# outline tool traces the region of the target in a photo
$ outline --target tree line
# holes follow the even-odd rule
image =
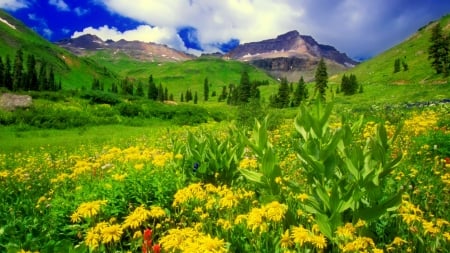
[[[13,62],[7,55],[4,60],[0,56],[0,88],[5,88],[11,91],[54,91],[61,90],[61,81],[56,82],[53,66],[49,66],[46,62],[42,61],[38,62],[38,61],[33,54],[28,54],[25,62],[24,58],[24,54],[22,50],[18,48]]]

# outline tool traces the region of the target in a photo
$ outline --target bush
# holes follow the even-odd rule
[[[116,94],[100,91],[89,91],[84,93],[80,96],[81,98],[90,100],[91,103],[98,104],[107,104],[114,105],[118,104],[122,101],[121,100]]]

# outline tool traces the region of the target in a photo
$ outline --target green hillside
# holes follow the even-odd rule
[[[87,58],[107,67],[108,69],[117,73],[122,77],[129,77],[146,84],[150,75],[153,75],[156,84],[161,84],[169,89],[169,92],[173,94],[177,101],[181,93],[190,88],[193,92],[198,91],[200,97],[202,92],[205,78],[207,78],[211,86],[210,91],[220,94],[224,85],[234,84],[239,85],[241,74],[245,69],[248,72],[251,80],[268,81],[270,85],[260,87],[263,96],[274,92],[278,87],[272,84],[278,83],[265,72],[250,65],[238,61],[201,57],[193,60],[182,62],[166,62],[162,63],[137,61],[126,56],[113,56],[106,51],[101,51],[96,54]]]
[[[431,29],[436,22],[440,22],[445,34],[450,34],[450,14],[437,21],[432,22],[421,28],[419,28],[417,32],[401,43],[391,48],[377,56],[343,73],[329,77],[330,85],[335,91],[340,84],[343,74],[355,74],[359,82],[363,85],[364,93],[351,96],[344,96],[342,93],[335,96],[335,100],[340,103],[347,104],[374,104],[395,103],[439,100],[450,97],[450,91],[449,78],[442,75],[437,75],[431,65],[431,61],[428,58],[428,50],[430,43]],[[407,69],[405,72],[402,65],[399,72],[394,73],[394,65],[396,58],[407,64]]]
[[[7,22],[0,22],[0,55],[3,60],[8,57],[13,61],[17,50],[22,49],[25,61],[28,54],[34,55],[38,63],[46,62],[48,66],[52,66],[55,71],[56,79],[61,79],[63,87],[63,89],[74,89],[91,84],[93,76],[96,76],[107,79],[112,80],[116,77],[113,73],[106,70],[93,61],[86,59],[80,58],[61,48],[52,44],[27,27],[21,22],[11,16],[2,10],[0,10],[0,18]]]

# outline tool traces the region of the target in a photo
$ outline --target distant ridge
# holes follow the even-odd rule
[[[54,43],[78,55],[84,56],[93,54],[100,50],[109,51],[112,56],[117,55],[125,55],[140,61],[161,62],[174,62],[190,60],[196,57],[195,56],[173,49],[165,45],[154,43],[149,43],[138,41],[129,41],[123,40],[116,41],[110,40],[104,41],[96,35],[87,34],[75,38],[65,39]]]

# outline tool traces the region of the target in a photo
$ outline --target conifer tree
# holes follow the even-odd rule
[[[209,97],[209,85],[208,78],[205,78],[204,81],[204,88],[203,86],[204,94],[204,101],[208,101]]]
[[[164,90],[161,83],[160,83],[158,87],[158,95],[157,100],[161,102],[165,101],[164,100]]]
[[[5,87],[4,80],[4,64],[2,59],[0,55],[0,88],[3,87]]]
[[[429,58],[432,62],[432,66],[435,70],[437,74],[441,74],[448,75],[449,70],[450,52],[449,38],[443,34],[442,28],[439,22],[432,28],[432,34],[430,40],[431,44],[428,49]]]
[[[219,96],[218,101],[221,102],[226,99],[228,95],[227,91],[227,87],[224,85],[222,88],[222,92]]]
[[[169,94],[168,89],[166,86],[164,89],[164,100],[168,100],[169,98]]]
[[[147,95],[149,99],[156,101],[158,98],[158,88],[157,88],[152,75],[149,76],[148,85],[148,93]]]
[[[279,87],[277,95],[274,96],[271,101],[271,104],[273,107],[282,108],[288,107],[289,103],[289,89],[290,91],[289,85],[287,79],[283,77],[282,79],[281,77],[281,82]]]
[[[46,90],[52,91],[56,91],[57,89],[55,79],[54,71],[53,67],[50,67],[50,69],[48,77],[48,89]]]
[[[196,92],[195,90],[194,99],[194,104],[197,104],[198,100],[197,90]]]
[[[317,68],[315,74],[315,88],[318,93],[319,91],[319,97],[323,100],[325,100],[325,92],[328,86],[327,87],[328,77],[327,70],[325,62],[323,58],[320,59],[322,60],[320,60]]]
[[[46,63],[44,62],[42,62],[39,67],[38,75],[39,91],[43,91],[46,90],[48,81],[47,80],[47,72]]]
[[[4,77],[4,85],[8,90],[12,90],[12,82],[11,69],[12,69],[11,65],[11,61],[9,57],[10,56],[6,56],[4,72],[3,79]]]
[[[181,93],[180,100],[182,102],[184,102],[184,95],[185,94]]]
[[[393,73],[396,73],[400,71],[400,63],[401,65],[400,60],[399,58],[396,58],[394,62],[394,69]]]
[[[304,81],[303,76],[301,76],[294,91],[292,106],[296,107],[299,106],[302,101],[308,97],[308,93],[305,82]]]
[[[251,86],[248,72],[244,70],[241,75],[240,83],[238,93],[238,98],[237,102],[240,103],[246,103],[248,102],[250,97],[251,97]]]
[[[38,79],[36,69],[36,60],[34,56],[35,55],[30,54],[27,59],[27,82],[26,80],[27,85],[26,89],[28,90],[32,90],[37,91],[39,88]]]
[[[139,81],[136,89],[136,96],[144,97],[145,96],[144,91],[143,85],[142,82]]]
[[[15,91],[19,90],[23,90],[23,64],[23,53],[21,49],[18,49],[15,56],[13,74],[13,83],[12,90]]]

